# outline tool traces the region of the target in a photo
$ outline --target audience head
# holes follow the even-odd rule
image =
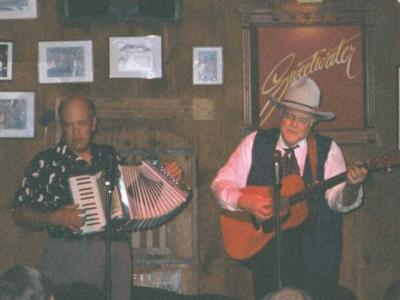
[[[337,299],[346,300],[357,300],[357,297],[354,292],[350,289],[342,285],[338,285],[335,296]]]
[[[262,299],[264,300],[312,300],[312,299],[309,295],[302,291],[298,289],[288,287],[284,288],[283,288],[278,291],[269,294]]]
[[[395,280],[397,281],[392,282],[386,291],[385,296],[385,300],[400,300],[400,280]]]
[[[17,265],[12,267],[3,273],[0,278],[0,300],[52,300],[53,298],[51,282],[37,270],[30,267]]]
[[[106,298],[102,290],[96,286],[87,283],[81,282],[76,281],[69,284],[59,286],[55,288],[54,292],[56,300],[105,300]]]

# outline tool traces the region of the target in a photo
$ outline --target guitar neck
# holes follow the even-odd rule
[[[307,187],[307,188],[293,195],[289,198],[290,205],[293,205],[302,201],[317,193],[320,193],[340,183],[346,181],[347,176],[347,172],[344,172],[339,174],[324,181],[316,183]]]
[[[313,184],[307,187],[303,190],[289,197],[288,201],[291,206],[306,199],[316,193],[320,193],[342,182],[346,181],[347,177],[347,171],[346,171],[328,179],[324,181]],[[400,152],[395,153],[379,159],[368,160],[361,164],[370,171],[385,170],[390,170],[391,167],[395,165],[400,164]]]

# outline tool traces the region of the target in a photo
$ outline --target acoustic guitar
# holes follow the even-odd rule
[[[227,210],[223,210],[220,216],[220,223],[224,247],[229,257],[236,260],[243,260],[248,259],[256,254],[275,236],[273,216],[262,222],[258,222],[255,217],[245,212],[234,212]],[[299,175],[289,175],[282,179],[280,195],[280,222],[282,231],[295,227],[303,223],[306,219],[308,215],[308,203],[307,199],[313,194],[322,192],[342,182],[346,181],[347,177],[347,172],[343,172],[324,181],[305,187],[303,180]],[[363,165],[371,171],[382,170],[390,171],[391,167],[400,163],[400,153],[398,152],[387,156],[364,162]],[[254,194],[272,197],[274,189],[267,186],[247,186],[240,190],[244,193]]]

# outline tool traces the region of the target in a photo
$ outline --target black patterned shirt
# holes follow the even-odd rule
[[[113,147],[108,145],[92,144],[92,164],[88,164],[85,160],[77,156],[65,143],[61,142],[53,147],[36,155],[27,167],[21,187],[15,194],[12,205],[14,210],[20,207],[28,207],[41,212],[53,212],[67,205],[73,204],[68,178],[72,176],[76,176],[86,174],[93,175],[107,168],[110,158],[116,159],[118,157]],[[58,226],[50,226],[48,230],[49,235],[56,238],[73,235],[69,229]]]

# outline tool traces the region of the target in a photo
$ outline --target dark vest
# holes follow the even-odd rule
[[[305,266],[314,272],[325,272],[329,270],[336,271],[339,265],[341,258],[341,243],[342,221],[341,214],[329,208],[323,193],[316,195],[311,199],[313,208],[316,210],[316,219],[303,225],[302,237],[303,255]],[[263,185],[272,186],[273,182],[273,155],[279,135],[279,129],[259,130],[256,135],[252,151],[252,165],[247,180],[247,185]],[[318,159],[317,168],[317,176],[318,180],[323,181],[324,165],[331,145],[332,139],[316,134],[317,150]],[[303,178],[305,184],[310,184],[312,180],[310,164],[307,157]]]

